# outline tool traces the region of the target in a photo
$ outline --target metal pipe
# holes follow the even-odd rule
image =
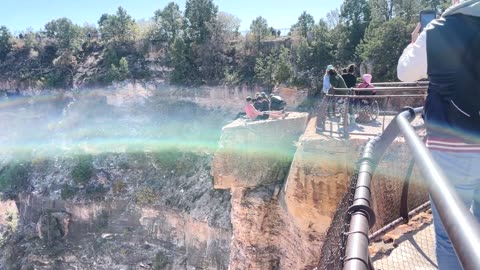
[[[427,86],[405,86],[403,87],[399,86],[397,87],[385,87],[365,88],[333,88],[334,91],[340,90],[341,91],[354,91],[361,92],[365,91],[366,92],[374,90],[377,91],[412,91],[423,90],[427,90]]]
[[[368,215],[363,212],[356,212],[352,214],[350,228],[347,239],[347,243],[355,243],[355,245],[347,245],[346,250],[346,256],[344,260],[344,269],[369,270],[369,263],[370,257],[368,251],[369,240],[368,239],[368,234],[365,234],[365,231],[368,232]]]
[[[439,215],[461,264],[464,270],[476,270],[480,269],[480,250],[478,246],[480,242],[480,225],[470,212],[438,166],[434,161],[430,153],[422,142],[417,136],[414,130],[404,117],[397,117],[396,122],[404,136],[404,137],[418,164],[421,172],[425,180],[431,199],[438,210]]]
[[[429,83],[429,81],[418,81],[416,82],[381,82],[373,83],[371,84],[375,86],[378,85],[428,85]]]
[[[326,94],[326,96],[333,97],[353,98],[358,99],[376,99],[392,97],[426,97],[426,94],[421,94],[401,95],[340,95]]]
[[[348,132],[349,118],[348,120],[349,112],[349,106],[350,98],[346,98],[344,106],[345,106],[343,120],[343,136],[344,138],[348,138]]]
[[[372,139],[366,144],[361,156],[360,162],[358,165],[358,176],[355,191],[353,205],[349,208],[349,212],[352,212],[350,222],[350,229],[348,233],[343,270],[368,270],[372,267],[369,263],[370,259],[368,252],[368,232],[375,222],[375,216],[370,204],[371,195],[370,188],[370,183],[376,166],[388,147],[399,134],[399,128],[394,120],[386,129],[383,135],[378,136]],[[407,119],[413,120],[416,112],[422,109],[409,109],[395,116]],[[413,111],[414,116],[411,116],[411,111]]]
[[[386,114],[383,115],[382,128],[382,134],[385,130],[385,122]],[[390,97],[387,97],[386,102],[384,105],[384,108],[387,108],[389,103]]]
[[[368,234],[369,229],[375,220],[373,211],[370,207],[370,200],[371,196],[370,187],[370,183],[373,173],[375,165],[375,162],[373,158],[375,153],[375,143],[380,139],[379,135],[375,138],[370,140],[366,145],[363,151],[358,168],[358,174],[353,203],[348,212],[352,211],[346,246],[345,256],[343,268],[345,270],[355,269],[356,270],[369,270],[369,265],[370,257],[368,251],[368,247],[369,243]]]

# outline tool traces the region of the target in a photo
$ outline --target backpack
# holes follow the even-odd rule
[[[271,102],[271,109],[274,110],[282,110],[286,106],[286,102],[279,96],[272,96],[270,100]]]

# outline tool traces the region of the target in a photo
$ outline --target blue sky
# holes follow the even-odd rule
[[[81,25],[88,23],[95,24],[103,13],[114,13],[119,5],[124,7],[130,15],[136,19],[147,19],[153,16],[154,11],[164,7],[170,0],[55,0],[9,0],[3,1],[0,19],[0,25],[5,25],[12,31],[20,31],[31,27],[35,30],[39,30],[50,20],[62,17],[68,17],[74,22]],[[343,0],[322,1],[318,0],[294,0],[290,1],[274,0],[214,0],[220,11],[228,12],[240,18],[242,22],[240,30],[247,30],[252,20],[260,15],[266,18],[269,24],[276,28],[287,28],[296,22],[297,18],[304,10],[314,16],[316,21],[326,16],[327,12],[341,6]],[[185,0],[175,0],[183,10],[185,6]]]

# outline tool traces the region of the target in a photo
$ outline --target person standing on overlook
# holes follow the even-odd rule
[[[462,2],[452,1],[453,6],[448,9],[440,18],[429,23],[423,32],[419,33],[421,25],[417,25],[412,35],[411,44],[407,46],[398,62],[397,71],[398,78],[402,81],[414,81],[429,77],[428,93],[424,107],[424,118],[427,130],[427,138],[426,145],[435,160],[473,215],[480,221],[480,60],[480,0],[471,0]],[[436,253],[439,270],[451,270],[462,269],[437,211],[432,202],[432,211],[434,223],[436,242]]]
[[[324,75],[323,84],[323,93],[325,94],[332,93],[334,88],[347,88],[345,82],[341,76],[337,72],[332,65],[328,65],[326,70],[326,74]],[[320,103],[317,115],[317,122],[316,126],[317,132],[323,132],[327,114],[329,114],[333,111],[336,100],[324,95]],[[335,94],[347,94],[349,90],[335,90]]]
[[[347,72],[343,74],[342,73],[342,78],[343,78],[348,89],[349,88],[355,87],[357,80],[353,73],[354,73],[355,69],[355,65],[354,64],[350,64],[347,69]]]

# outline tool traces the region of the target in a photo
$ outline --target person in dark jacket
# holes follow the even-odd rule
[[[404,51],[398,62],[397,73],[400,80],[405,81],[414,81],[429,77],[428,93],[424,107],[424,118],[427,131],[426,145],[434,159],[465,204],[480,222],[480,85],[480,65],[478,61],[480,57],[480,0],[469,0],[455,5],[450,8],[438,19],[433,21],[419,34],[421,26],[419,23],[412,34],[412,42]],[[436,240],[436,252],[439,270],[453,270],[462,269],[457,257],[434,204],[432,202],[432,211],[434,223]]]
[[[343,79],[337,72],[334,68],[333,68],[328,71],[328,73],[330,81],[331,89],[334,88],[347,88],[345,81]],[[343,93],[345,91],[341,91],[338,93],[342,92]]]
[[[260,95],[256,96],[253,100],[252,98],[254,108],[257,110],[261,110],[260,109],[262,105],[262,103],[261,96]]]
[[[346,70],[347,71],[342,74],[342,77],[344,80],[347,87],[347,88],[351,88],[355,87],[357,79],[353,74],[355,70],[355,66],[354,64],[350,64]]]

